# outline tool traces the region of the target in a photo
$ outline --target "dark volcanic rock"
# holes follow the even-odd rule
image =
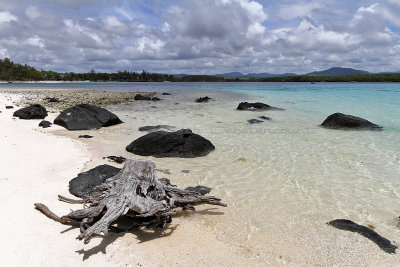
[[[348,128],[357,129],[365,129],[380,130],[383,128],[369,121],[362,118],[350,115],[348,115],[340,113],[334,113],[327,117],[323,123],[320,125],[326,128],[341,129],[339,128],[346,129],[350,129]]]
[[[47,97],[43,99],[48,102],[57,103],[61,102],[59,99],[51,97]]]
[[[160,101],[161,99],[157,97],[152,97],[151,100],[154,101]]]
[[[212,99],[213,98],[209,98],[207,95],[206,97],[202,97],[198,98],[195,102],[199,103],[208,102],[210,102],[208,101]]]
[[[165,125],[158,125],[154,126],[144,126],[139,128],[139,132],[140,131],[152,132],[157,131],[161,129],[171,130],[175,128],[176,127]]]
[[[108,165],[100,165],[86,172],[81,173],[76,177],[69,182],[69,192],[77,197],[84,198],[91,195],[95,187],[103,183],[107,179],[111,177],[116,175],[121,169]]]
[[[163,95],[172,95],[169,93],[164,92],[164,93],[161,94]]]
[[[254,103],[242,102],[238,104],[237,110],[248,110],[252,111],[261,110],[285,110],[280,108],[279,108],[268,105],[263,103],[258,102]]]
[[[127,146],[126,150],[135,154],[144,156],[165,157],[176,157],[189,158],[205,156],[213,150],[215,149],[214,145],[208,140],[194,133],[189,129],[184,129],[174,132],[159,131],[148,134],[137,139]]]
[[[39,123],[39,127],[41,127],[46,128],[51,127],[52,123],[48,121],[44,120]]]
[[[136,94],[138,95],[135,95],[134,99],[137,100],[152,100],[152,98],[148,96],[143,96],[140,94]]]
[[[259,118],[265,120],[271,120],[271,118],[269,117],[264,116],[260,116]]]
[[[102,159],[105,159],[106,158],[110,160],[111,161],[121,164],[125,162],[126,158],[121,156],[108,156]]]
[[[13,109],[15,107],[11,106],[5,106],[6,109]]]
[[[38,104],[34,104],[34,105],[20,109],[14,112],[13,116],[22,119],[43,119],[48,115],[46,109],[42,106]]]
[[[87,138],[85,139],[93,138],[93,136],[89,135],[85,135],[87,134],[83,135],[79,135],[78,138]]]
[[[106,127],[118,124],[122,122],[116,115],[110,112],[103,108],[87,104],[80,104],[65,110],[54,120],[54,124],[62,126],[69,130],[83,130],[98,129],[102,127]]]
[[[204,186],[196,186],[194,187],[188,187],[184,189],[186,190],[196,192],[202,195],[206,195],[207,194],[211,191],[211,188]]]
[[[360,225],[357,224],[350,220],[342,219],[339,219],[328,222],[327,224],[332,226],[338,229],[345,230],[358,233],[372,241],[376,244],[383,250],[388,253],[396,253],[397,246],[391,244],[391,242],[387,239],[381,236],[373,230],[367,227]]]
[[[264,121],[256,119],[251,119],[247,121],[251,124],[261,123],[264,122]]]

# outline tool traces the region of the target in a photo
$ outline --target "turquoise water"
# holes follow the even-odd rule
[[[230,243],[248,247],[256,253],[262,253],[266,247],[296,252],[300,246],[307,251],[321,250],[337,262],[341,257],[331,253],[337,245],[334,240],[336,232],[325,236],[328,230],[324,228],[327,221],[340,218],[350,219],[364,225],[371,224],[377,227],[377,231],[400,244],[400,232],[396,219],[400,214],[400,84],[335,83],[158,83],[64,83],[60,84],[1,84],[0,88],[36,89],[71,89],[125,91],[170,92],[172,96],[159,96],[165,100],[156,103],[136,102],[109,107],[126,123],[92,133],[96,136],[101,136],[101,141],[86,141],[103,156],[112,155],[134,156],[124,150],[125,146],[144,133],[136,131],[139,126],[164,124],[191,129],[212,141],[217,149],[205,157],[193,159],[155,159],[160,169],[169,169],[172,173],[172,180],[180,186],[205,185],[213,188],[212,193],[229,203],[224,216],[212,217],[199,216],[196,220],[212,226],[218,236]],[[324,129],[319,126],[326,117],[336,111],[362,117],[384,127],[382,131],[348,131]],[[283,108],[286,111],[244,112],[234,110],[240,101],[257,101]],[[257,125],[249,125],[246,121],[262,115],[269,116],[273,120]],[[194,98],[205,95],[212,97],[213,101],[203,104],[193,103]],[[189,174],[181,173],[187,169],[191,170]]]

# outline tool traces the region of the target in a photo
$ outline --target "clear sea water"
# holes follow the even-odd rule
[[[196,221],[213,229],[220,239],[246,248],[257,257],[262,257],[265,247],[282,254],[282,246],[289,255],[320,253],[332,258],[335,263],[346,257],[335,252],[337,232],[326,226],[325,222],[340,218],[349,219],[364,225],[373,225],[379,233],[400,245],[400,231],[397,218],[400,214],[400,84],[392,83],[231,83],[62,83],[58,84],[1,84],[0,88],[37,89],[69,89],[125,91],[170,92],[172,96],[159,96],[165,100],[158,102],[129,103],[110,107],[126,123],[95,133],[102,137],[102,141],[88,141],[88,145],[102,156],[113,154],[132,156],[124,150],[125,146],[144,133],[137,131],[139,126],[165,124],[183,128],[190,128],[213,142],[217,149],[205,157],[194,159],[155,159],[160,169],[169,169],[172,174],[167,177],[180,186],[203,185],[213,188],[212,193],[229,203],[224,216],[214,215],[211,209],[206,216],[198,215]],[[324,129],[319,126],[326,117],[336,111],[361,117],[384,127],[382,131],[349,131]],[[286,109],[282,111],[250,112],[234,110],[240,101],[258,101]],[[255,119],[263,115],[272,119],[256,125],[247,124],[247,119]],[[193,101],[197,97],[206,95],[213,98],[212,102],[199,104]],[[181,170],[191,170],[187,174]]]

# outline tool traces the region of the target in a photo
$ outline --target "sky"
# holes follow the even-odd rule
[[[374,72],[400,71],[400,0],[363,1],[349,0],[300,1],[282,0],[86,0],[1,0],[0,11],[0,58],[8,57],[15,62],[31,65],[35,68],[63,72],[87,72],[92,69],[98,72],[115,72],[121,70],[155,72],[173,74],[213,74],[230,72],[255,73],[283,73],[292,72],[300,74],[332,67],[349,67]]]

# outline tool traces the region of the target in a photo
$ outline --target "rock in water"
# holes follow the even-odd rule
[[[118,124],[122,122],[116,115],[110,112],[103,108],[87,104],[80,104],[65,110],[54,120],[54,124],[62,126],[69,130],[85,130],[98,129],[102,127],[106,127]]]
[[[43,119],[48,115],[46,109],[42,106],[38,104],[34,104],[34,105],[20,109],[14,112],[13,116],[16,117],[18,117],[20,119]]]
[[[152,98],[148,96],[142,96],[141,94],[137,94],[136,96],[135,94],[134,100],[148,100],[146,101],[152,100]]]
[[[381,236],[373,230],[367,227],[360,225],[357,224],[350,220],[342,219],[338,219],[328,222],[327,224],[332,226],[338,229],[345,230],[358,233],[372,241],[376,244],[383,250],[388,253],[395,253],[397,248],[397,246],[391,244],[391,242],[387,239]]]
[[[138,155],[160,157],[172,157],[191,158],[205,156],[215,149],[214,145],[208,140],[199,135],[194,133],[189,129],[184,129],[174,132],[159,131],[147,134],[137,139],[127,146],[125,150]]]
[[[268,105],[263,103],[258,102],[254,103],[242,102],[238,104],[237,110],[247,110],[251,111],[264,110],[285,110],[280,108],[279,108]]]
[[[69,183],[69,192],[73,195],[77,197],[84,198],[90,196],[96,186],[101,184],[107,179],[111,177],[116,175],[121,169],[108,165],[104,164],[106,165],[101,165],[94,168],[86,172],[81,173],[76,177],[72,179]]]
[[[202,97],[198,98],[195,102],[199,103],[208,102],[210,102],[208,101],[212,99],[213,98],[209,98],[207,95],[206,97]]]
[[[188,187],[184,189],[186,190],[199,193],[199,194],[204,195],[208,194],[211,190],[211,188],[204,186],[197,186],[193,187]]]
[[[253,124],[260,123],[264,122],[261,120],[255,119],[252,119],[248,120],[248,123]]]
[[[39,123],[39,127],[41,127],[46,128],[51,127],[52,123],[48,121],[44,120]]]
[[[155,126],[144,126],[139,128],[139,131],[153,132],[156,131],[161,130],[159,129],[171,130],[175,127],[167,125],[157,125]]]
[[[339,129],[365,129],[380,130],[383,128],[369,121],[362,118],[350,115],[348,115],[340,113],[334,113],[327,117],[321,125],[322,126],[326,128]]]

